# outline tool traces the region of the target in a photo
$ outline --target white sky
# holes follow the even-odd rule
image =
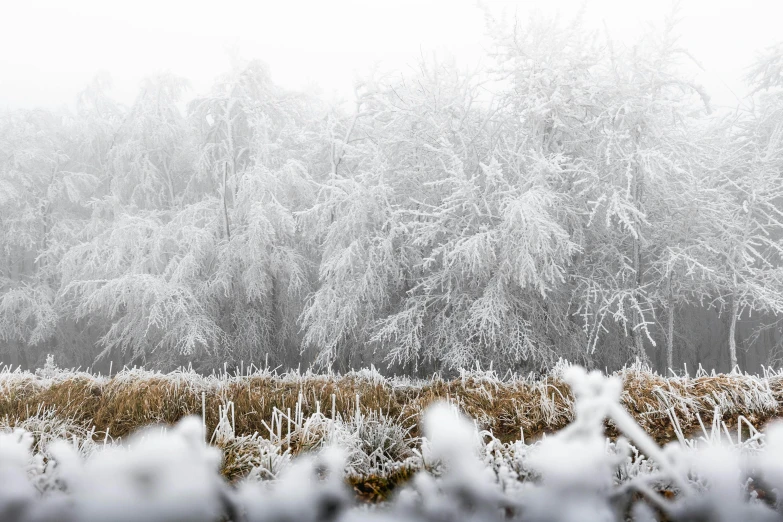
[[[338,97],[350,98],[355,74],[379,62],[384,68],[401,69],[415,61],[420,52],[455,55],[461,64],[469,65],[481,57],[484,38],[484,16],[474,0],[267,0],[218,2],[150,0],[119,1],[105,0],[0,0],[0,107],[56,106],[70,103],[100,69],[108,71],[114,82],[113,95],[125,103],[132,102],[142,77],[165,69],[189,78],[198,93],[208,89],[214,77],[229,68],[229,50],[237,49],[243,58],[259,58],[269,63],[274,81],[291,88],[302,88],[311,83]],[[733,91],[742,94],[740,76],[757,51],[782,39],[783,0],[682,0],[682,41],[710,72],[703,80],[718,104],[734,105]],[[668,0],[586,0],[588,23],[597,27],[605,21],[616,38],[632,37],[644,23],[661,21],[672,5]],[[484,0],[494,10],[518,10],[523,17],[531,8],[571,16],[581,4],[582,0]]]

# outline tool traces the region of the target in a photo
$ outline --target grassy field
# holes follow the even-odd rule
[[[355,519],[454,520],[779,520],[783,515],[783,501],[776,492],[783,489],[783,423],[768,423],[781,414],[782,373],[768,371],[760,376],[740,374],[664,378],[644,368],[632,366],[609,377],[563,363],[542,377],[499,376],[479,369],[462,372],[458,378],[415,381],[384,377],[371,369],[343,375],[284,373],[255,369],[202,377],[188,370],[164,374],[129,368],[109,377],[47,367],[32,373],[6,368],[0,373],[0,482],[10,485],[0,489],[0,520],[61,520],[64,509],[73,520],[311,520],[315,522],[334,520],[337,512]]]
[[[361,497],[371,499],[385,498],[386,494],[415,471],[405,462],[418,451],[421,412],[434,401],[445,400],[459,407],[488,436],[502,443],[537,440],[544,434],[558,431],[574,420],[574,397],[562,377],[564,364],[542,377],[498,376],[489,370],[462,371],[459,378],[445,380],[436,376],[424,382],[384,377],[371,369],[340,375],[304,373],[281,373],[253,368],[204,377],[186,370],[165,374],[129,368],[109,377],[49,367],[33,373],[5,368],[0,372],[0,416],[3,428],[23,427],[37,436],[39,446],[49,439],[64,438],[90,445],[123,438],[150,424],[172,425],[187,415],[204,415],[205,438],[223,452],[222,474],[232,482],[254,473],[261,478],[271,478],[288,458],[338,440],[355,448],[349,461],[349,481]],[[715,422],[734,433],[740,425],[739,438],[749,424],[761,429],[768,420],[783,415],[783,374],[768,370],[761,376],[743,374],[709,375],[702,373],[695,377],[663,377],[639,366],[616,372],[623,384],[621,403],[637,422],[659,445],[705,430]],[[617,433],[611,421],[606,422],[606,434],[612,439]]]

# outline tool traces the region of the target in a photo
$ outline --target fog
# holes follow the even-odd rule
[[[624,0],[472,1],[467,0],[331,1],[244,2],[228,0],[217,6],[199,2],[141,0],[131,3],[76,0],[68,2],[41,0],[5,3],[0,33],[0,106],[15,108],[69,104],[99,70],[107,71],[114,82],[114,96],[125,103],[131,103],[144,76],[167,70],[192,80],[194,93],[208,89],[215,77],[227,68],[233,56],[267,61],[277,82],[294,89],[316,86],[333,99],[352,99],[355,77],[377,65],[389,71],[404,70],[423,53],[454,57],[466,68],[480,62],[488,45],[485,32],[483,5],[496,15],[525,17],[536,11],[572,16],[583,4],[588,26],[603,32],[605,26],[620,41],[634,37],[646,24],[659,23],[671,9],[669,1],[629,2]],[[682,43],[705,68],[703,81],[719,105],[734,106],[745,91],[740,76],[754,54],[777,41],[783,5],[775,0],[683,0],[680,5]]]

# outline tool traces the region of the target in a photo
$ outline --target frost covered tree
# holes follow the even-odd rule
[[[68,248],[84,239],[84,225],[90,218],[89,199],[100,191],[101,180],[79,148],[83,136],[78,120],[65,113],[18,110],[0,113],[0,149],[4,151],[0,164],[0,233],[3,253],[0,268],[0,340],[7,346],[18,346],[19,361],[31,363],[40,357],[37,352],[27,353],[34,347],[52,349],[66,340],[68,326],[64,321],[64,314],[55,299],[59,284],[58,261]]]
[[[114,136],[108,154],[112,194],[123,205],[152,210],[177,207],[182,201],[193,177],[195,153],[192,133],[178,106],[188,85],[187,81],[170,74],[162,74],[144,80],[139,94],[128,110]]]
[[[762,315],[762,327],[779,332],[783,290],[779,243],[783,233],[781,46],[770,48],[749,72],[754,93],[736,113],[711,112],[708,94],[693,79],[698,66],[678,42],[674,13],[663,25],[626,44],[586,29],[580,19],[487,20],[493,43],[485,69],[462,71],[451,61],[423,60],[409,74],[374,74],[356,83],[355,108],[327,104],[312,92],[294,92],[275,84],[262,61],[237,62],[206,91],[187,101],[187,81],[166,73],[148,78],[128,108],[110,99],[108,77],[100,74],[79,97],[74,111],[21,110],[0,112],[0,345],[16,361],[33,366],[47,350],[55,351],[65,364],[91,365],[95,355],[164,369],[191,361],[204,371],[224,363],[268,361],[288,367],[303,363],[343,369],[376,363],[409,375],[489,363],[503,369],[539,370],[564,357],[589,365],[616,368],[638,358],[670,367],[692,355],[692,337],[706,334],[691,316],[700,313],[723,317],[733,367],[745,318]]]
[[[755,94],[754,105],[749,113],[741,115],[733,127],[728,153],[721,154],[722,168],[717,176],[720,214],[711,222],[714,226],[715,247],[718,251],[716,271],[721,279],[722,303],[726,303],[729,313],[729,355],[731,369],[737,365],[736,340],[736,327],[739,317],[745,312],[763,312],[777,319],[783,314],[783,266],[781,262],[783,231],[783,102],[781,69],[783,46],[773,47],[756,62],[748,77]]]
[[[682,174],[701,168],[690,158],[694,122],[710,110],[704,91],[682,74],[683,51],[678,47],[673,24],[669,21],[662,32],[645,35],[632,47],[616,45],[609,39],[582,29],[580,16],[566,25],[557,20],[536,19],[507,26],[496,24],[496,72],[508,117],[504,137],[514,136],[513,151],[517,156],[539,157],[552,164],[549,180],[571,203],[572,210],[564,223],[580,251],[568,273],[571,296],[568,315],[582,328],[582,335],[572,338],[582,350],[616,366],[632,358],[647,359],[646,345],[655,346],[656,311],[660,306],[660,269],[673,239],[664,226],[690,192]]]
[[[610,48],[608,78],[612,80],[607,87],[610,97],[597,124],[603,131],[597,135],[596,160],[593,167],[600,180],[591,202],[591,227],[604,228],[609,237],[603,249],[597,241],[592,245],[606,258],[596,264],[604,273],[605,311],[612,310],[615,319],[631,329],[635,357],[646,359],[645,340],[655,347],[653,327],[658,305],[673,310],[673,296],[666,295],[664,304],[658,298],[661,294],[659,268],[667,262],[674,239],[673,232],[681,230],[687,216],[679,212],[689,207],[688,201],[694,194],[688,179],[699,173],[698,154],[690,144],[697,132],[693,128],[710,110],[709,100],[701,87],[689,80],[683,72],[688,55],[679,48],[673,23],[670,19],[662,32],[646,36],[636,47],[620,52]]]
[[[309,173],[308,154],[317,156],[318,146],[311,143],[308,130],[319,118],[310,114],[314,108],[306,103],[286,103],[286,95],[254,67],[231,77],[237,80],[224,99],[217,95],[193,103],[187,119],[179,114],[176,100],[184,83],[167,75],[146,82],[122,124],[110,153],[114,174],[111,193],[94,205],[96,209],[112,209],[112,217],[92,238],[70,249],[59,264],[64,279],[60,299],[75,317],[100,331],[101,356],[119,355],[125,360],[171,368],[189,359],[206,365],[221,361],[260,362],[267,353],[278,363],[298,353],[296,321],[299,305],[310,286],[308,250],[299,237],[292,212],[309,204],[314,194]],[[187,122],[208,122],[214,114],[213,125],[203,134]],[[222,176],[213,175],[223,164]]]
[[[361,138],[345,148],[344,168],[323,184],[317,205],[304,216],[317,238],[322,252],[319,285],[302,317],[306,341],[320,349],[319,360],[322,364],[359,365],[378,360],[416,370],[422,367],[454,368],[478,361],[512,367],[526,362],[543,365],[554,357],[555,339],[561,334],[559,313],[552,311],[548,297],[562,285],[567,265],[576,248],[556,217],[564,201],[545,181],[546,164],[529,173],[496,152],[496,107],[480,98],[478,81],[446,63],[422,63],[416,76],[365,82],[354,133]]]

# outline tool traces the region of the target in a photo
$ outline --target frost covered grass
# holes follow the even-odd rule
[[[40,408],[54,411],[58,417],[95,431],[95,437],[124,437],[148,424],[172,424],[189,415],[205,415],[207,432],[212,434],[220,424],[221,410],[231,404],[231,425],[236,435],[270,437],[287,431],[289,419],[294,424],[320,415],[351,421],[358,413],[364,418],[383,414],[384,419],[391,419],[414,437],[420,434],[420,414],[430,404],[443,399],[457,405],[482,428],[505,443],[522,437],[530,441],[563,428],[574,419],[573,396],[562,375],[568,364],[562,363],[544,376],[498,375],[490,370],[462,371],[457,379],[445,380],[437,376],[423,381],[384,377],[374,370],[363,370],[342,375],[301,372],[278,374],[267,369],[251,368],[205,376],[186,370],[164,373],[128,368],[110,377],[57,369],[53,365],[33,373],[5,368],[0,371],[0,417],[22,421],[37,414]],[[760,376],[738,373],[711,376],[703,372],[693,378],[681,376],[664,377],[638,365],[614,373],[623,384],[621,401],[639,425],[659,443],[678,439],[678,431],[688,434],[700,431],[702,423],[710,424],[717,408],[723,421],[733,430],[741,415],[756,427],[781,414],[783,395],[783,374],[770,370]],[[290,441],[294,453],[312,443],[306,439],[296,438]]]
[[[184,520],[280,521],[385,520],[439,521],[446,520],[610,521],[619,520],[783,520],[783,501],[776,496],[783,486],[783,423],[774,422],[761,432],[743,420],[745,429],[734,432],[717,416],[701,426],[698,436],[688,437],[681,429],[676,408],[669,411],[679,439],[661,447],[642,428],[620,400],[628,391],[619,375],[608,377],[563,365],[560,375],[572,399],[572,421],[558,432],[535,441],[503,441],[462,414],[454,400],[430,404],[423,415],[420,436],[413,436],[403,423],[382,413],[364,414],[359,403],[352,415],[343,417],[336,407],[306,415],[301,409],[274,413],[266,434],[237,434],[234,403],[219,408],[217,425],[210,435],[199,417],[189,416],[168,427],[148,427],[120,441],[107,438],[98,442],[93,431],[82,432],[71,420],[60,420],[49,410],[41,410],[14,424],[6,422],[0,433],[0,519],[13,521]],[[366,494],[394,477],[401,483],[393,495],[379,505],[357,504],[349,486]],[[375,473],[359,485],[355,477],[369,471]],[[618,436],[606,437],[607,419]],[[715,390],[715,403],[727,399]]]

